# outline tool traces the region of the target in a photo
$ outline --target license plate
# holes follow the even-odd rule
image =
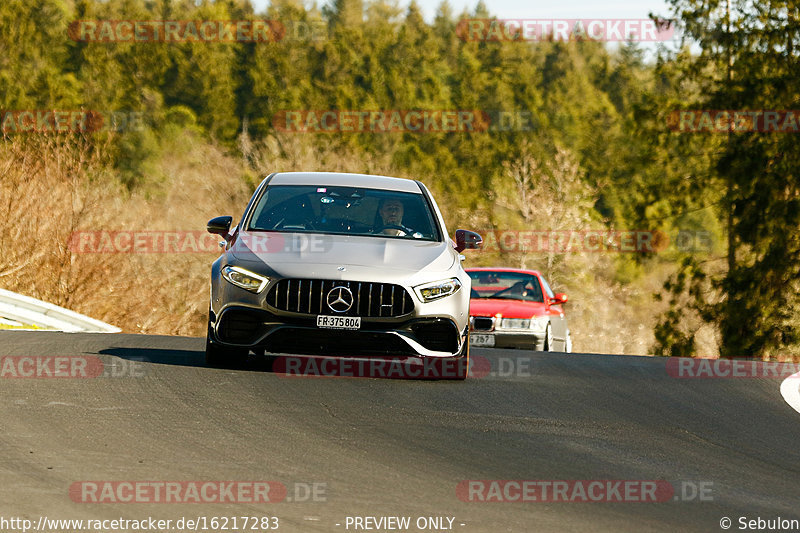
[[[495,344],[495,336],[492,334],[476,334],[472,333],[470,336],[470,345],[480,347],[493,347]]]
[[[361,323],[361,317],[330,316],[322,315],[317,315],[317,327],[332,329],[344,329],[355,330],[360,329]]]

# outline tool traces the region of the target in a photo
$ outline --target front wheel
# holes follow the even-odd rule
[[[205,361],[207,366],[215,368],[235,368],[243,366],[249,353],[242,350],[223,347],[211,343],[207,340],[205,356]]]
[[[470,361],[469,354],[470,347],[469,332],[462,348],[462,356],[458,364],[458,370],[456,380],[460,380],[462,381],[467,379],[469,372],[469,366]]]
[[[544,344],[543,351],[548,352],[554,350],[553,342],[553,336],[551,326],[549,323],[546,328]]]
[[[439,371],[440,380],[455,380],[462,381],[467,379],[469,372],[469,352],[470,346],[468,333],[461,350],[455,357],[439,360],[441,367]]]

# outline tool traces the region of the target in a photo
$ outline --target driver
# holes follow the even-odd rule
[[[393,198],[383,199],[379,202],[378,212],[382,221],[382,226],[402,226],[404,210],[404,206],[401,200]],[[384,228],[380,233],[393,236],[403,236],[408,233],[395,227],[390,228]]]

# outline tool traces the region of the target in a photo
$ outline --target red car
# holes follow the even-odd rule
[[[523,348],[545,351],[571,352],[572,344],[569,330],[563,308],[568,299],[566,294],[553,292],[539,271],[507,268],[472,268],[466,270],[472,281],[470,307],[471,345],[478,347]]]

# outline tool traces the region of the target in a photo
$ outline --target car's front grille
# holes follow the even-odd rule
[[[390,318],[407,315],[413,311],[414,303],[409,294],[402,286],[386,283],[305,279],[284,279],[277,282],[268,293],[265,303],[279,310],[307,314],[331,314],[345,316],[378,317]],[[340,308],[335,310],[328,305],[328,297],[332,290],[342,286],[349,290],[349,295],[344,291],[343,296],[346,303],[340,303]],[[352,295],[352,305],[342,312],[349,300]],[[336,300],[340,294],[332,293],[331,299]]]
[[[494,324],[494,318],[490,317],[474,317],[472,322],[473,330],[478,331],[492,331]]]

